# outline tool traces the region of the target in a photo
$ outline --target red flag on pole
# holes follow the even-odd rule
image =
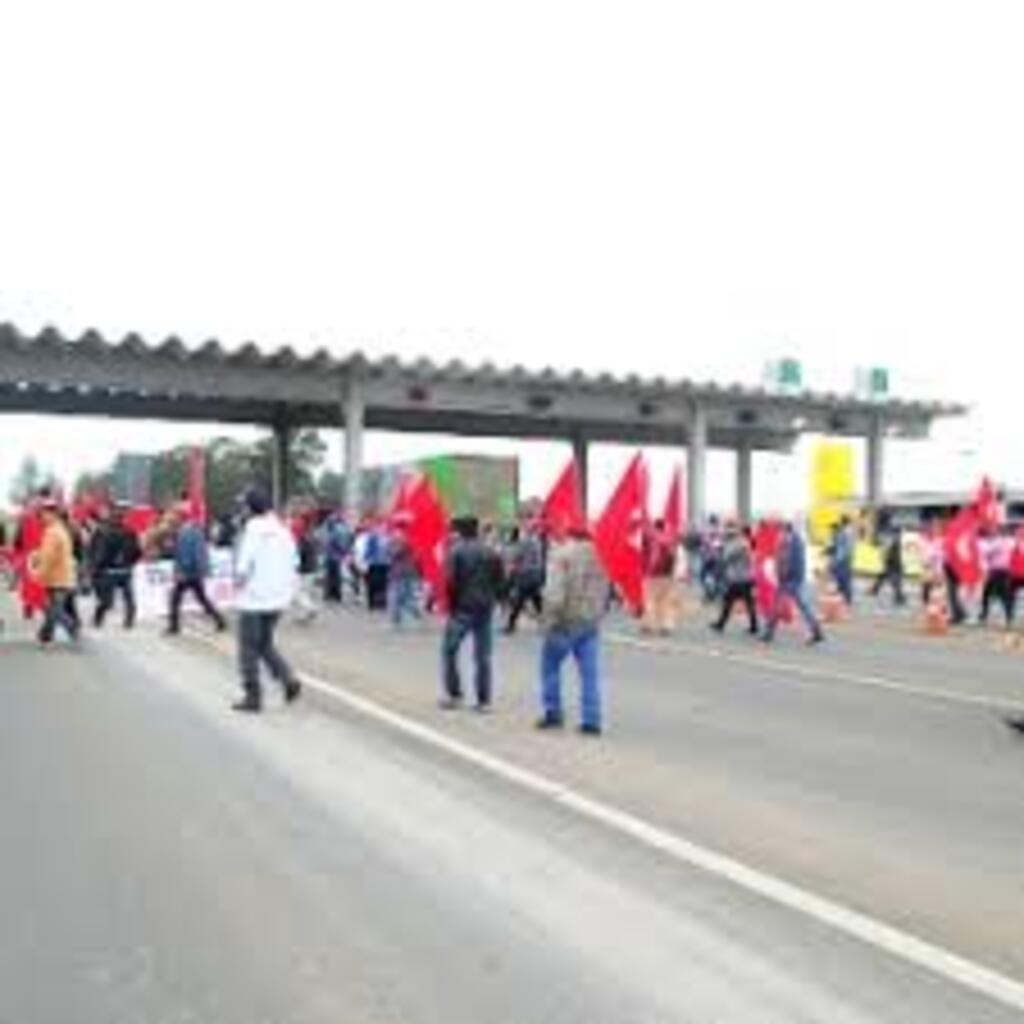
[[[975,504],[981,527],[994,528],[1000,526],[1003,518],[1001,504],[995,489],[990,479],[985,476],[980,485],[975,500]]]
[[[638,453],[630,464],[594,528],[595,546],[609,578],[621,592],[629,608],[635,613],[641,613],[643,606],[643,536],[646,519],[648,488],[648,476],[642,455]]]
[[[977,508],[970,507],[960,511],[948,525],[945,538],[945,551],[946,559],[961,585],[968,587],[974,587],[980,584],[984,575],[978,538],[981,521]]]
[[[444,609],[447,599],[445,584],[445,563],[446,547],[449,528],[447,514],[431,480],[421,475],[404,488],[402,511],[407,515],[407,537],[418,567],[424,579],[431,587],[439,608]]]
[[[582,490],[579,469],[574,458],[566,467],[543,503],[540,516],[541,522],[546,531],[556,536],[563,536],[571,530],[580,528],[586,523],[582,500]]]
[[[189,454],[187,488],[189,516],[193,521],[204,525],[207,521],[207,511],[205,477],[206,473],[205,458],[205,449],[198,445],[191,448]]]
[[[684,510],[682,488],[682,467],[677,467],[673,475],[668,494],[663,518],[666,532],[673,545],[677,544],[682,534],[684,518]]]

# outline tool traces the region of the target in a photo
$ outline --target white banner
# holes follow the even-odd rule
[[[140,619],[159,619],[167,617],[174,580],[173,562],[168,561],[144,562],[136,566],[134,577],[135,595]],[[206,591],[212,602],[220,609],[233,608],[235,601],[234,562],[231,549],[211,549],[210,554],[210,574],[206,581]],[[182,607],[184,614],[201,613],[200,609],[192,594],[187,594]]]

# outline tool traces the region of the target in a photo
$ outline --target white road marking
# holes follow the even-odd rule
[[[857,686],[890,691],[932,700],[1024,714],[1024,701],[989,695],[937,690],[927,686],[874,675],[864,675],[833,669],[823,663],[811,664],[782,660],[766,652],[761,656],[739,653],[711,645],[690,644],[684,641],[659,642],[608,631],[605,638],[616,645],[665,654],[676,653],[718,659],[736,664],[757,668],[760,672],[770,671],[810,679],[825,679]]]
[[[304,685],[322,696],[531,793],[538,795],[633,839],[681,863],[726,880],[751,893],[824,924],[880,950],[1015,1009],[1024,1011],[1024,984],[998,972],[892,926],[778,878],[659,827],[635,815],[589,797],[543,775],[490,754],[344,688],[305,673],[299,673]],[[214,637],[197,636],[204,643],[223,655]]]

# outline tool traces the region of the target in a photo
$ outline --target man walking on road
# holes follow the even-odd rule
[[[118,505],[100,525],[92,540],[90,548],[90,561],[97,601],[94,613],[94,626],[99,629],[103,626],[105,618],[113,606],[116,595],[120,593],[124,606],[124,625],[126,629],[133,629],[136,617],[136,606],[133,581],[134,568],[141,558],[141,549],[135,533],[126,526],[124,519],[124,508]]]
[[[778,557],[778,586],[773,607],[770,614],[767,629],[762,639],[768,644],[772,641],[786,601],[793,601],[810,630],[809,644],[818,644],[824,640],[824,634],[811,606],[806,586],[807,564],[806,544],[791,521],[785,524]]]
[[[543,714],[537,724],[538,729],[560,729],[564,724],[561,684],[561,667],[570,654],[577,664],[581,682],[581,734],[598,737],[602,730],[602,709],[599,672],[599,625],[607,606],[608,580],[600,565],[595,546],[586,529],[582,528],[571,532],[568,540],[554,547],[549,557],[544,598],[544,615],[547,627],[541,654],[542,700]]]
[[[55,498],[46,498],[40,510],[43,531],[41,545],[33,557],[34,575],[47,594],[44,620],[38,635],[39,643],[45,647],[52,643],[57,626],[61,626],[71,641],[77,641],[80,635],[81,625],[73,611],[72,601],[77,583],[73,546],[70,532],[62,520],[58,503]]]
[[[213,604],[207,595],[205,583],[209,573],[209,549],[201,524],[190,519],[186,520],[181,512],[175,512],[175,519],[179,525],[174,550],[174,568],[175,578],[170,601],[168,636],[180,633],[180,616],[182,602],[186,593],[192,593],[206,614],[213,622],[219,633],[227,629],[227,625],[222,614]]]
[[[264,663],[283,689],[286,702],[291,703],[301,694],[301,686],[289,665],[276,649],[274,635],[281,615],[293,600],[297,584],[297,548],[291,532],[272,511],[270,501],[261,491],[252,490],[245,496],[249,517],[244,529],[236,559],[237,605],[239,611],[239,658],[245,697],[233,706],[236,711],[256,713],[262,709],[262,692],[260,680],[260,663]]]
[[[482,712],[490,711],[492,695],[493,614],[503,590],[504,570],[499,553],[479,540],[479,527],[476,519],[467,517],[454,523],[458,537],[448,557],[446,568],[446,580],[449,614],[442,645],[443,676],[445,695],[441,701],[441,707],[447,710],[462,706],[463,694],[458,663],[460,649],[467,636],[472,634],[474,647],[476,710]]]

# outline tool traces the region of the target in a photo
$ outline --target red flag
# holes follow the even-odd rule
[[[408,501],[410,494],[421,478],[417,473],[402,473],[391,499],[385,519],[394,523],[407,522],[410,517],[410,512],[408,506]]]
[[[447,600],[444,565],[449,527],[446,512],[431,480],[424,475],[412,480],[404,490],[402,511],[408,514],[407,533],[408,541],[421,574],[431,587],[439,608],[444,609]]]
[[[1015,536],[1015,543],[1010,566],[1012,576],[1017,580],[1024,581],[1024,527],[1019,527]]]
[[[756,602],[759,612],[764,616],[768,616],[773,609],[778,588],[777,561],[778,551],[781,540],[781,530],[778,524],[770,521],[763,521],[758,525],[753,537],[753,554]]]
[[[200,446],[193,446],[189,452],[188,475],[188,496],[189,516],[194,522],[205,524],[207,520],[207,513],[205,475],[205,450]]]
[[[979,529],[981,522],[977,508],[969,507],[961,511],[948,525],[945,538],[945,557],[961,585],[975,588],[982,580],[984,575],[978,538]]]
[[[574,458],[567,466],[544,501],[540,515],[540,521],[546,531],[555,536],[563,536],[571,530],[585,526],[585,516],[582,500],[582,491],[579,470]]]
[[[646,518],[648,479],[646,468],[640,453],[631,462],[594,529],[595,545],[609,579],[615,584],[634,613],[643,611],[643,536]]]
[[[21,519],[15,539],[15,564],[19,582],[19,594],[24,614],[29,617],[45,608],[47,601],[47,591],[33,574],[32,567],[35,554],[41,545],[44,531],[37,506],[29,505]]]
[[[158,511],[150,506],[134,506],[126,511],[124,517],[124,524],[129,530],[138,536],[142,536],[156,525],[160,517]]]
[[[766,619],[773,612],[779,588],[778,579],[778,558],[782,540],[783,531],[780,522],[765,520],[758,525],[753,537],[753,556],[755,587],[755,598],[758,610]],[[791,601],[787,599],[781,609],[780,620],[788,624],[795,619],[795,610]]]
[[[975,500],[975,505],[980,523],[984,528],[997,528],[1001,523],[1003,518],[1001,504],[990,479],[985,476],[980,485]]]
[[[663,518],[667,535],[673,546],[677,544],[682,534],[684,517],[684,511],[682,489],[682,472],[681,467],[677,467],[673,475],[668,494]]]

